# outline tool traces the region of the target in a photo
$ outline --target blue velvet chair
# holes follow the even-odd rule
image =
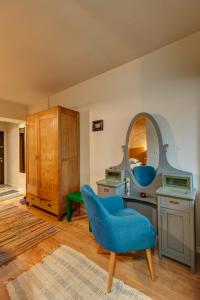
[[[138,166],[133,169],[133,173],[138,183],[143,186],[147,186],[152,182],[156,175],[156,169],[152,166],[144,165],[140,165],[142,166]]]
[[[108,286],[107,291],[110,292],[111,290],[115,263],[116,253],[121,253],[140,250],[146,250],[147,259],[152,280],[155,280],[151,254],[151,248],[154,248],[156,239],[156,233],[154,228],[147,218],[133,209],[124,207],[123,198],[117,195],[105,198],[101,198],[96,195],[89,185],[83,185],[81,189],[82,195],[95,239],[100,246],[110,251],[109,275],[108,280]]]

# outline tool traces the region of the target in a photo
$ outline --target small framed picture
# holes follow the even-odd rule
[[[95,131],[102,131],[103,129],[103,120],[95,120],[97,121],[93,121],[92,124],[92,130]]]

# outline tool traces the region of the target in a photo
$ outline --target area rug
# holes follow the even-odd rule
[[[120,280],[114,278],[113,283],[112,291],[109,295],[106,292],[108,273],[101,268],[82,254],[66,246],[62,245],[51,254],[44,258],[42,262],[38,263],[27,271],[23,273],[14,280],[9,282],[7,285],[8,292],[12,300],[45,300],[49,299],[54,300],[131,300],[147,300],[151,299],[138,291],[126,285]]]
[[[18,206],[9,204],[10,205],[1,204],[0,207],[0,266],[8,262],[15,257],[30,248],[44,239],[55,233],[59,230],[57,227],[50,224],[46,221],[19,207]]]
[[[6,185],[0,185],[0,202],[3,201],[13,198],[17,197],[21,195],[22,195],[21,192],[16,189],[15,190],[12,186]]]

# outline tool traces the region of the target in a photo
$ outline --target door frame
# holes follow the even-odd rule
[[[0,183],[1,184],[5,184],[5,132],[2,130],[0,130],[0,133],[2,133],[3,139],[3,183]]]

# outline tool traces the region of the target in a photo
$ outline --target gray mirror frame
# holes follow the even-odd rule
[[[175,168],[170,165],[167,159],[167,150],[169,145],[167,144],[163,144],[163,141],[160,129],[156,121],[153,116],[145,112],[144,112],[137,114],[132,120],[129,126],[126,136],[126,144],[122,146],[123,154],[123,158],[122,162],[118,165],[114,166],[113,168],[119,170],[117,169],[123,170],[125,171],[125,175],[130,177],[131,181],[131,186],[134,186],[134,190],[135,189],[139,192],[144,192],[154,196],[156,195],[156,191],[161,185],[162,187],[162,173],[167,173],[173,175],[179,175],[181,176],[188,175],[192,176],[192,173],[181,170]],[[128,153],[128,145],[130,133],[133,125],[137,120],[142,117],[146,117],[149,118],[152,122],[155,128],[158,137],[159,149],[159,165],[158,167],[156,176],[149,186],[145,186],[147,187],[142,186],[138,183],[133,175],[132,171],[130,167]]]
[[[132,120],[129,126],[126,137],[125,154],[126,170],[127,168],[130,177],[133,183],[137,190],[141,192],[146,192],[148,193],[155,189],[155,186],[158,181],[160,182],[160,179],[163,167],[163,159],[164,161],[163,152],[164,147],[161,133],[158,125],[156,121],[153,117],[153,116],[147,113],[143,112],[138,114],[132,119]],[[141,117],[145,117],[151,121],[155,129],[158,138],[159,150],[159,162],[156,175],[152,182],[147,186],[143,186],[138,183],[134,176],[129,163],[128,147],[131,131],[133,126]]]

